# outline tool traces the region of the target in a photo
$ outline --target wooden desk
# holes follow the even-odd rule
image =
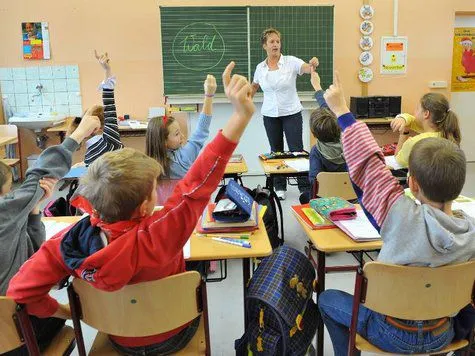
[[[308,171],[298,171],[292,168],[285,165],[283,161],[285,160],[300,159],[302,158],[273,159],[264,161],[258,158],[261,166],[266,176],[266,187],[270,192],[275,201],[276,201],[279,212],[280,217],[281,235],[282,243],[285,243],[284,231],[283,210],[279,199],[276,194],[274,189],[274,185],[273,181],[275,176],[290,177],[308,177]]]
[[[193,233],[190,238],[191,248],[189,261],[194,261],[220,260],[235,259],[242,259],[243,285],[243,295],[245,299],[247,284],[250,278],[251,270],[250,258],[269,256],[272,252],[272,248],[262,219],[260,219],[259,225],[259,229],[254,232],[249,240],[251,244],[251,248],[245,248],[215,241],[208,237],[200,237]],[[81,219],[80,215],[72,217],[43,217],[42,220],[47,221],[53,221],[71,223],[75,223]],[[244,314],[246,311],[245,304],[244,306]],[[246,315],[244,321],[246,326]]]
[[[11,144],[13,144],[18,142],[18,138],[15,136],[3,136],[5,137],[0,137],[0,147]]]
[[[390,123],[393,118],[394,117],[386,117],[384,118],[372,118],[362,119],[358,119],[358,121],[361,121],[365,123],[369,126],[374,125],[390,125]]]
[[[325,278],[327,272],[336,271],[344,271],[355,270],[360,266],[348,266],[326,267],[325,253],[338,252],[356,252],[360,253],[360,265],[362,264],[363,252],[378,250],[382,247],[382,240],[363,242],[356,242],[338,228],[330,229],[312,230],[297,218],[296,219],[304,230],[311,243],[309,244],[307,254],[310,260],[313,261],[311,254],[312,244],[317,251],[316,267],[317,271],[317,301],[319,296],[325,289]],[[322,320],[320,319],[317,330],[317,355],[323,355],[324,339],[324,325]]]
[[[234,175],[238,176],[243,174],[244,173],[248,172],[248,169],[247,164],[244,158],[243,158],[241,162],[235,162],[237,163],[230,162],[226,165],[225,174],[225,179]]]

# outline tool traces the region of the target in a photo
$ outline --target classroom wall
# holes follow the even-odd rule
[[[223,5],[222,1],[169,0],[165,1],[141,0],[137,2],[105,0],[97,1],[90,0],[72,1],[51,0],[44,2],[29,0],[2,1],[0,5],[0,32],[2,36],[2,49],[0,53],[0,66],[24,66],[30,63],[22,59],[21,35],[20,22],[25,21],[48,21],[50,26],[52,60],[35,63],[50,65],[79,64],[83,107],[87,107],[99,101],[100,97],[96,89],[98,81],[102,80],[102,73],[93,56],[93,49],[109,52],[114,70],[118,77],[117,100],[120,114],[127,113],[139,118],[146,118],[148,107],[163,104],[162,62],[161,58],[159,5],[176,6],[216,6]],[[475,11],[475,2],[464,0],[399,0],[399,35],[409,36],[409,50],[408,73],[403,76],[384,77],[378,74],[380,36],[392,34],[392,18],[393,0],[369,1],[375,8],[374,31],[375,46],[372,51],[375,58],[372,66],[376,78],[369,84],[368,94],[403,95],[403,110],[412,112],[417,99],[428,90],[427,83],[431,80],[446,80],[449,84],[452,52],[452,28],[456,11]],[[335,5],[335,67],[341,72],[347,96],[361,94],[361,86],[356,77],[358,66],[357,58],[360,52],[358,44],[360,19],[358,11],[363,0],[293,0],[289,1],[274,1],[271,5]],[[226,5],[247,5],[249,1],[227,1]],[[267,0],[253,0],[252,5],[269,5]],[[442,93],[449,94],[449,90],[442,89]]]

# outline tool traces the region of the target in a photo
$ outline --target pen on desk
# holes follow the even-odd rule
[[[236,239],[232,239],[220,237],[213,237],[212,240],[234,245],[247,248],[251,248],[251,246],[250,242]]]

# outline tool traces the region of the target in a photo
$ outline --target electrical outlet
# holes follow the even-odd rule
[[[430,87],[428,88],[447,88],[447,81],[430,81],[428,86]]]

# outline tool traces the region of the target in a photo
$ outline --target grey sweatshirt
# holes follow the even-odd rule
[[[39,185],[39,179],[46,177],[62,178],[70,170],[72,159],[72,154],[79,146],[73,139],[67,138],[61,145],[49,147],[39,156],[35,167],[27,170],[25,180],[21,186],[5,196],[0,198],[0,295],[5,295],[10,280],[17,272],[23,263],[29,259],[33,253],[37,251],[45,239],[45,230],[41,218],[41,214],[37,215],[29,214],[45,193]]]
[[[459,217],[446,215],[443,211],[426,204],[418,205],[411,199],[403,195],[397,199],[390,209],[381,228],[381,233],[384,243],[378,258],[379,261],[393,264],[435,267],[460,262],[465,262],[475,258],[475,219],[462,212]]]

